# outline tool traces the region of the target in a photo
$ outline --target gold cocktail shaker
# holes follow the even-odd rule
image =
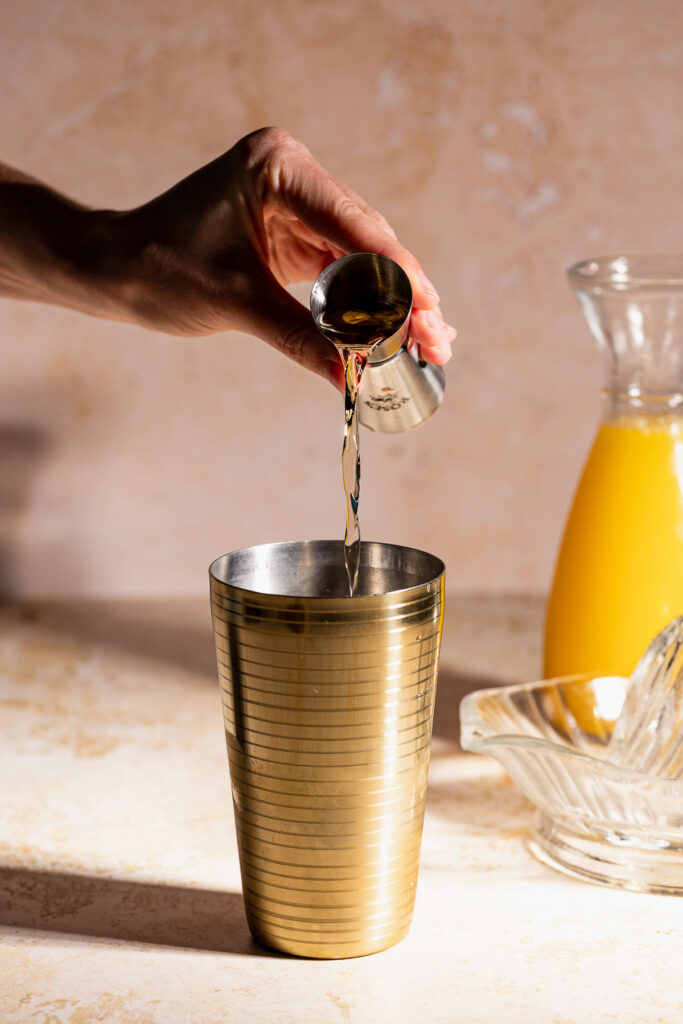
[[[316,958],[355,957],[388,948],[406,935],[412,918],[421,842],[443,609],[444,565],[438,558],[414,549],[369,542],[363,543],[357,595],[348,597],[342,541],[311,541],[258,546],[222,556],[210,568],[212,611],[246,913],[252,934],[260,942],[287,953]]]

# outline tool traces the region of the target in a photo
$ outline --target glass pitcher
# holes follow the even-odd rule
[[[545,677],[581,673],[629,675],[651,638],[673,617],[683,613],[683,257],[613,257],[582,262],[569,269],[569,279],[606,361],[606,383],[603,389],[603,417],[577,489],[562,540],[547,612],[545,639]]]

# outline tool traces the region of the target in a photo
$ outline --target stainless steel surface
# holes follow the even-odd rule
[[[358,595],[349,598],[341,540],[262,545],[218,558],[210,569],[213,618],[246,911],[254,938],[277,949],[302,956],[330,958],[364,955],[391,946],[406,935],[413,912],[423,821],[443,605],[444,569],[442,561],[423,552],[380,543],[363,543]]]
[[[335,336],[324,329],[320,322],[328,309],[349,308],[364,301],[372,302],[382,297],[387,303],[398,302],[408,305],[408,315],[397,332],[373,347],[364,373],[359,402],[361,423],[373,431],[389,433],[403,432],[420,425],[434,413],[443,399],[445,387],[445,374],[442,367],[417,361],[408,350],[410,311],[412,304],[412,291],[408,277],[401,267],[389,258],[372,253],[357,253],[342,257],[325,268],[313,285],[310,303],[313,318],[322,334],[335,344]]]
[[[395,356],[376,366],[369,362],[364,371],[362,389],[359,398],[361,423],[367,428],[377,432],[392,433],[404,432],[422,424],[436,411],[442,400],[445,388],[445,374],[441,366],[418,363],[407,349],[402,349]]]
[[[412,290],[409,279],[404,270],[392,259],[373,253],[356,253],[339,258],[325,268],[315,281],[311,292],[310,303],[311,313],[318,329],[332,342],[336,344],[336,334],[325,330],[324,323],[325,314],[330,311],[346,310],[358,306],[372,307],[379,299],[390,305],[396,303],[407,307],[406,315],[398,330],[388,338],[374,345],[370,359],[378,362],[393,356],[402,346],[408,337],[410,313],[412,306]]]

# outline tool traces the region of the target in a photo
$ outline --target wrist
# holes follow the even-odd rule
[[[108,210],[92,210],[76,207],[70,211],[62,230],[52,234],[47,264],[53,268],[53,284],[58,295],[67,304],[91,314],[122,320],[134,319],[130,312],[129,296],[133,255],[131,243],[126,230],[127,214]]]
[[[89,210],[38,182],[5,168],[0,178],[0,294],[61,305],[102,316],[121,316],[120,285],[125,278],[124,234],[119,227],[120,215],[107,211]]]

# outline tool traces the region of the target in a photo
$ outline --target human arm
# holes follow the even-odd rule
[[[313,280],[332,259],[351,251],[374,251],[393,258],[405,268],[413,285],[414,305],[411,333],[424,359],[440,363],[448,360],[453,332],[442,321],[437,296],[414,256],[400,244],[382,216],[320,166],[304,145],[279,129],[268,128],[249,134],[224,154],[149,202],[127,212],[88,209],[18,172],[0,165],[0,294],[62,305],[101,317],[132,322],[172,334],[194,336],[235,329],[260,337],[300,363],[338,384],[340,364],[335,350],[316,331],[308,311],[284,287],[296,281]]]

